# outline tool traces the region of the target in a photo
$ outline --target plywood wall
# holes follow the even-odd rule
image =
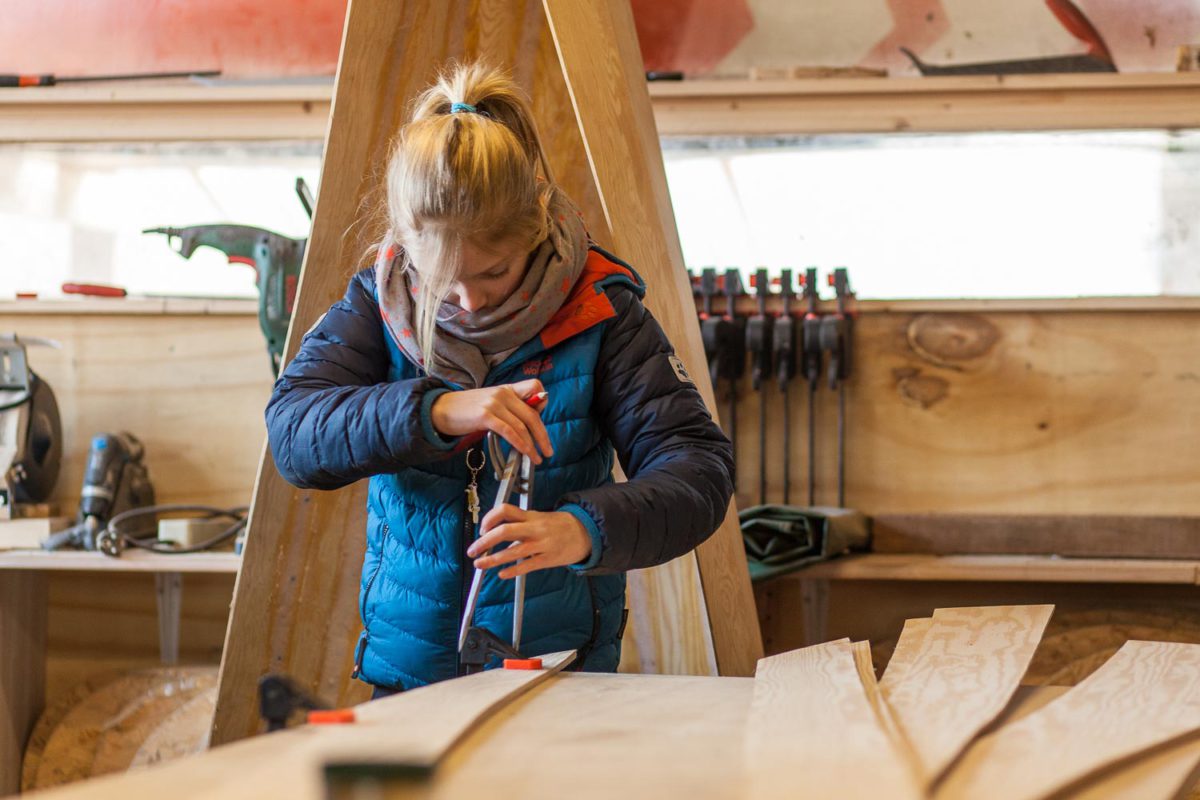
[[[934,511],[1200,514],[1200,470],[1193,454],[1200,414],[1200,310],[1106,311],[863,313],[858,320],[856,370],[848,395],[847,501],[869,513]],[[96,431],[127,427],[146,440],[152,477],[165,501],[247,502],[263,438],[262,415],[271,380],[254,316],[0,315],[0,329],[58,338],[63,351],[31,350],[31,363],[56,388],[67,431],[68,461],[57,494],[73,514],[89,436]],[[153,580],[148,576],[54,576],[50,582],[50,691],[100,666],[150,663],[157,658]],[[232,576],[190,576],[184,580],[183,659],[216,663],[232,589]],[[743,380],[739,414],[739,507],[757,503],[757,400]],[[819,395],[819,502],[830,502],[835,491],[835,396],[824,388]],[[830,634],[886,633],[893,621],[859,613],[872,600],[834,594]],[[792,394],[792,502],[804,502],[807,393],[798,381]],[[774,387],[769,395],[770,499],[779,499],[780,404]],[[896,621],[942,601],[908,584],[901,593],[921,606],[896,612]],[[772,650],[800,633],[773,620],[765,629]],[[781,598],[772,612],[795,618],[792,600]],[[1028,600],[1041,602],[1046,590],[1030,589]],[[1142,590],[1122,588],[1121,595],[1136,598]]]
[[[865,313],[857,320],[855,372],[847,389],[846,504],[869,513],[936,512],[1200,514],[1200,467],[1192,446],[1200,427],[1200,311],[1088,311]],[[742,380],[738,420],[739,508],[758,502],[758,398]],[[823,384],[818,393],[817,503],[833,504],[836,499],[836,395]],[[791,391],[792,503],[807,502],[807,386],[797,380]],[[768,393],[769,500],[781,497],[782,403],[773,385]]]
[[[263,412],[274,381],[252,303],[243,314],[194,314],[0,313],[0,332],[14,331],[22,337],[46,337],[62,343],[62,349],[30,347],[29,365],[50,384],[58,400],[64,428],[64,464],[54,496],[68,516],[75,514],[91,436],[128,429],[146,445],[146,463],[160,502],[217,504],[222,506],[247,505],[265,438]]]
[[[263,411],[273,381],[252,304],[241,314],[184,314],[7,313],[0,308],[0,331],[56,339],[63,349],[29,348],[30,364],[55,390],[64,426],[64,465],[54,496],[64,514],[75,515],[90,436],[100,432],[129,430],[143,440],[147,450],[146,461],[160,502],[246,505],[265,438]],[[51,698],[94,671],[155,665],[159,663],[154,578],[149,574],[49,573],[47,696]],[[219,663],[234,575],[188,575],[184,577],[179,656],[184,663]]]

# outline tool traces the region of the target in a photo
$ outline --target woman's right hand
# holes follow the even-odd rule
[[[542,463],[542,455],[549,456],[553,455],[550,439],[539,413],[544,405],[536,409],[526,404],[525,399],[544,390],[542,384],[537,378],[508,385],[442,393],[433,403],[431,409],[431,420],[436,432],[451,437],[461,436],[482,431],[491,431],[509,442],[515,449],[531,458],[536,465]]]

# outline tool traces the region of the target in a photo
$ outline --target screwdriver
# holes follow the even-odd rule
[[[0,74],[0,87],[20,87],[51,86],[63,83],[130,80],[190,77],[215,77],[221,74],[220,70],[200,71],[120,74],[90,76],[61,77],[51,74]]]

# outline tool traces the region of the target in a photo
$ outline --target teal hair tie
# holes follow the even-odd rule
[[[468,112],[477,113],[477,109],[474,105],[458,102],[454,102],[451,107],[451,113]]]

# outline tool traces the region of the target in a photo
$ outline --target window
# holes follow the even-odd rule
[[[223,222],[260,226],[297,239],[308,235],[309,221],[294,189],[296,177],[303,177],[315,192],[320,165],[320,142],[263,144],[223,143],[134,145],[6,146],[0,152],[0,297],[31,290],[46,298],[58,295],[64,281],[117,284],[131,293],[231,297],[257,297],[252,268],[230,263],[218,252],[204,247],[186,261],[170,249],[164,236],[143,234],[145,228]]]
[[[1200,131],[1106,131],[1059,133],[989,133],[917,135],[826,135],[784,139],[665,139],[664,158],[687,267],[740,266],[747,273],[762,265],[771,270],[848,267],[854,288],[862,298],[1024,297],[1200,294]]]

